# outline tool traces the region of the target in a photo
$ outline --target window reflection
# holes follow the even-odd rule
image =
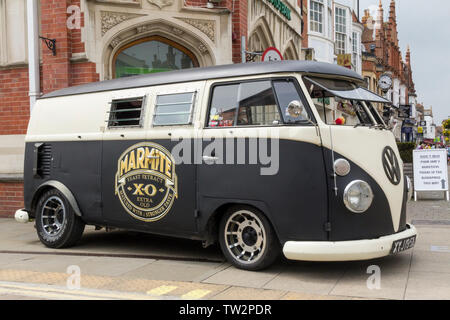
[[[142,40],[138,43],[130,45],[121,51],[117,56],[114,63],[116,78],[125,77],[135,75],[161,72],[199,67],[194,55],[185,48],[164,38],[158,37],[152,39]]]

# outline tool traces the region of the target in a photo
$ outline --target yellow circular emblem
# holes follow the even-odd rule
[[[156,221],[164,217],[170,210],[177,195],[177,177],[175,171],[175,160],[169,151],[163,147],[157,144],[149,142],[145,142],[131,146],[119,157],[115,181],[115,192],[125,210],[134,218],[147,222],[151,222]]]

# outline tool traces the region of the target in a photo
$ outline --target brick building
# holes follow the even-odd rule
[[[395,0],[391,0],[388,20],[384,22],[384,10],[380,1],[376,18],[371,16],[369,10],[365,10],[362,19],[364,27],[362,42],[365,48],[363,55],[363,75],[371,90],[378,93],[386,96],[392,102],[395,111],[394,114],[398,115],[398,108],[403,105],[411,105],[412,109],[412,117],[415,113],[416,99],[416,93],[413,78],[410,50],[408,46],[404,61],[399,46],[396,13],[396,5]],[[381,75],[387,73],[392,77],[393,83],[392,87],[387,93],[383,93],[378,87],[378,81]],[[404,126],[403,120],[394,117],[393,121],[395,126],[394,133],[397,139],[401,141],[403,132],[401,131]]]
[[[30,106],[39,95],[70,86],[136,74],[193,67],[242,62],[242,36],[246,39],[247,51],[261,51],[271,46],[277,47],[286,59],[301,59],[303,0],[225,0],[221,1],[193,0],[0,0],[0,216],[10,216],[22,206],[23,196],[22,192],[24,139],[30,114]],[[37,35],[57,41],[55,55],[48,47],[43,38],[36,41]],[[38,32],[33,35],[28,34],[35,14]],[[34,2],[37,7],[34,11],[28,11]],[[32,71],[32,60],[37,67]],[[33,52],[33,43],[37,49]]]

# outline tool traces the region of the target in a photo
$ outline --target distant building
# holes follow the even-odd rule
[[[369,10],[365,10],[362,22],[364,26],[362,42],[366,51],[363,54],[363,74],[372,90],[384,96],[392,102],[393,109],[387,112],[383,109],[386,120],[391,122],[394,126],[394,134],[399,141],[407,140],[412,141],[414,136],[414,131],[417,135],[417,128],[414,118],[416,110],[416,93],[412,75],[411,59],[410,48],[408,47],[404,62],[399,46],[396,16],[396,7],[395,0],[391,0],[388,20],[384,22],[384,10],[380,0],[377,15],[375,18],[371,16]],[[388,74],[392,79],[392,87],[386,92],[382,92],[378,87],[378,80],[382,74]],[[401,106],[410,106],[410,113],[409,118],[405,119],[401,115]]]

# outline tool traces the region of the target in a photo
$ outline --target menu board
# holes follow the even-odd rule
[[[447,157],[447,153],[446,149],[428,149],[426,150],[415,150],[413,154],[414,170],[414,179],[415,191],[448,191],[448,178]]]

